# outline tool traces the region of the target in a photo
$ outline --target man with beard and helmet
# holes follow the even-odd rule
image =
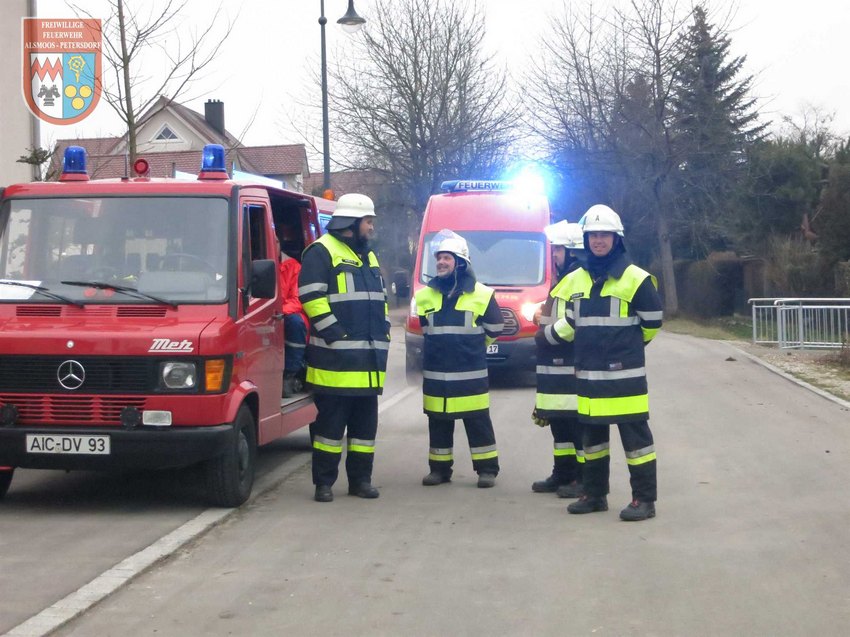
[[[318,414],[310,429],[313,449],[312,472],[316,502],[333,501],[332,485],[336,482],[346,429],[348,435],[345,467],[349,486],[348,493],[362,498],[378,498],[380,493],[371,483],[377,427],[378,397],[383,390],[390,336],[386,293],[377,258],[368,244],[374,233],[375,210],[372,200],[365,195],[352,193],[341,196],[327,226],[328,232],[305,249],[299,279],[299,296],[310,323],[310,337],[306,350],[306,381],[312,390]]]
[[[607,510],[610,462],[610,424],[618,426],[630,475],[632,501],[619,514],[624,521],[639,521],[654,517],[657,494],[656,459],[653,437],[648,424],[649,413],[648,392],[645,364],[645,347],[659,331],[662,323],[662,310],[655,277],[633,264],[626,253],[622,221],[615,211],[604,205],[594,205],[585,213],[582,224],[587,255],[586,263],[566,276],[551,294],[566,303],[565,315],[545,329],[546,338],[552,342],[575,341],[574,362],[576,371],[579,421],[584,425],[584,457],[582,497],[567,507],[569,514],[583,514]]]
[[[540,493],[556,493],[561,498],[578,498],[581,494],[581,468],[583,464],[582,429],[577,417],[577,404],[575,370],[573,364],[573,342],[550,343],[544,335],[545,328],[564,316],[565,300],[549,295],[537,321],[539,328],[535,336],[537,351],[537,389],[532,421],[542,427],[549,425],[552,433],[554,461],[551,474],[546,478],[532,483],[532,491]],[[584,259],[583,233],[581,226],[564,220],[546,227],[544,231],[551,245],[554,270],[553,288],[570,272],[580,266],[580,258]]]
[[[472,268],[466,240],[452,231],[445,229],[439,232],[432,243],[437,275],[415,295],[415,304],[423,334],[423,410],[428,415],[429,435],[429,472],[422,480],[424,486],[433,486],[449,482],[452,476],[454,427],[456,419],[463,419],[471,454],[473,469],[478,475],[477,487],[493,488],[499,467],[495,436],[489,413],[489,387],[486,347],[501,334],[503,327],[502,316],[492,289],[476,281]]]

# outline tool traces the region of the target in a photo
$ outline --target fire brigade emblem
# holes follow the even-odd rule
[[[97,19],[65,19],[23,18],[23,53],[22,88],[24,100],[32,113],[44,121],[60,125],[75,124],[91,114],[100,100],[102,85],[102,48],[101,20]]]

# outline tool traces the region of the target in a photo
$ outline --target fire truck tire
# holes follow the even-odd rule
[[[10,486],[14,473],[14,469],[6,470],[0,471],[0,500],[4,498]]]
[[[223,507],[237,507],[246,502],[252,490],[255,474],[255,465],[257,450],[257,444],[254,419],[251,410],[245,405],[241,405],[234,422],[235,435],[233,442],[224,454],[208,461],[205,468],[206,474],[207,495],[213,505]]]

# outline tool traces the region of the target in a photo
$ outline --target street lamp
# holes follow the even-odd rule
[[[328,99],[327,76],[326,47],[325,27],[327,20],[324,14],[324,0],[320,0],[320,14],[319,22],[321,30],[321,70],[322,92],[323,136],[324,173],[323,178],[323,191],[330,190],[330,167]],[[353,33],[359,30],[366,21],[363,17],[359,16],[354,9],[353,0],[349,0],[347,13],[337,21],[346,32]]]

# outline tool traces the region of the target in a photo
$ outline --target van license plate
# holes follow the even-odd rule
[[[499,350],[499,347],[498,343],[494,343],[487,346],[487,350],[486,353],[489,354],[498,354]]]
[[[60,454],[103,455],[110,455],[110,437],[105,435],[39,435],[26,435],[26,452],[31,453]]]

